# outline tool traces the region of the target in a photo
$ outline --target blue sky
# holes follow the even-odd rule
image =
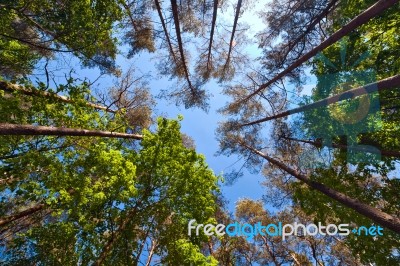
[[[181,123],[181,131],[193,138],[195,142],[197,152],[205,155],[207,162],[216,174],[226,173],[234,169],[239,169],[243,163],[243,160],[238,161],[238,156],[232,156],[228,157],[215,155],[218,150],[219,145],[215,133],[218,123],[225,119],[216,111],[224,106],[229,99],[221,93],[222,89],[220,85],[212,81],[205,85],[206,90],[213,95],[210,99],[210,110],[206,112],[197,108],[189,109],[175,105],[174,102],[163,99],[157,99],[157,104],[156,108],[158,112],[166,115],[170,118],[175,118],[180,114],[184,115],[184,119]],[[229,209],[233,211],[235,202],[240,198],[245,197],[255,199],[260,199],[263,193],[263,189],[259,184],[263,179],[262,175],[253,175],[245,171],[244,176],[239,179],[231,186],[222,185],[222,190],[224,195],[229,201]],[[148,84],[155,96],[163,89],[169,89],[174,83],[168,81],[168,78],[156,79],[157,73],[154,67],[156,61],[150,60],[149,54],[141,54],[135,65],[141,66],[140,70],[146,73],[150,71],[154,79]],[[120,58],[121,65],[129,68],[130,61]]]
[[[163,99],[156,99],[157,104],[155,108],[157,115],[162,115],[171,118],[176,118],[180,114],[184,116],[181,131],[194,139],[196,146],[197,152],[204,154],[209,165],[216,174],[227,173],[234,169],[237,170],[241,168],[244,161],[233,155],[229,157],[225,156],[216,156],[219,144],[217,143],[215,132],[219,122],[223,122],[224,118],[216,111],[227,103],[229,99],[221,93],[223,87],[215,81],[211,81],[203,87],[212,95],[209,100],[210,108],[208,112],[198,109],[186,109],[175,105],[174,102]],[[157,60],[154,55],[142,52],[132,59],[128,59],[122,55],[117,56],[117,65],[121,67],[124,73],[131,65],[135,66],[137,76],[144,74],[151,74],[149,86],[154,96],[158,95],[162,89],[169,89],[173,86],[175,81],[169,81],[167,77],[160,78],[155,67]],[[229,202],[228,207],[230,211],[234,211],[235,202],[241,198],[261,199],[264,189],[260,183],[265,180],[261,173],[253,174],[244,169],[244,175],[238,179],[231,185],[221,184],[223,194]],[[58,69],[53,73],[57,76],[55,81],[61,83],[65,82],[64,74],[72,66],[77,76],[82,78],[85,77],[92,81],[98,78],[100,73],[98,69],[93,69],[83,68],[77,60],[67,55],[58,55],[59,61],[55,60],[51,61],[49,69]],[[239,20],[239,22],[245,22],[249,27],[248,36],[252,37],[265,26],[255,13],[264,6],[265,3],[258,3],[259,8],[246,11]],[[112,77],[104,75],[97,80],[94,87],[98,87],[102,90],[112,87],[114,81]],[[260,55],[260,51],[256,45],[250,45],[245,49],[253,59]],[[225,13],[219,14],[230,23],[233,21],[233,10],[230,6]],[[42,64],[38,65],[37,73],[43,73]],[[306,86],[306,91],[310,90],[313,86]],[[37,76],[42,79],[44,76]],[[124,46],[120,48],[124,51]]]

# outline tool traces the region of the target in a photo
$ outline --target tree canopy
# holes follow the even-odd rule
[[[273,0],[265,3],[249,0],[228,1],[218,0],[149,1],[145,0],[32,0],[0,1],[0,264],[9,265],[342,265],[396,265],[400,263],[400,184],[398,176],[400,152],[399,102],[400,74],[400,16],[398,0],[361,1],[335,0]],[[208,113],[215,92],[226,102],[224,106],[210,114],[221,119],[216,132],[220,156],[240,156],[241,169],[217,176],[196,149],[202,145],[181,130],[182,116],[170,118],[157,103],[166,100],[186,109],[199,108]],[[257,234],[252,237],[208,234],[206,229],[194,234],[188,234],[188,223],[192,220],[199,224],[347,224],[356,231],[347,235],[291,235],[285,239],[278,235]],[[235,210],[229,209],[221,185],[245,174],[243,168],[263,175],[263,200],[242,198],[235,202]],[[382,227],[385,234],[372,236],[355,233],[364,226]],[[256,33],[251,22],[256,15],[262,24]],[[156,74],[163,81],[161,86],[153,87]],[[153,73],[146,73],[146,65],[152,65]],[[100,75],[96,80],[89,71],[97,71]],[[130,62],[130,68],[120,63],[124,60]]]

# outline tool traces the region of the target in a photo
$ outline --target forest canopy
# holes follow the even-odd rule
[[[251,0],[185,0],[181,1],[113,0],[74,0],[0,1],[0,264],[7,265],[394,265],[400,264],[400,180],[399,176],[400,142],[400,31],[400,5],[398,0],[361,1],[355,0],[273,0],[266,2]],[[198,224],[347,224],[352,231],[346,235],[325,233],[292,235],[286,238],[259,233],[253,237],[207,234],[205,230],[195,234],[188,233],[188,224],[193,219]],[[234,158],[235,170],[217,175],[197,148],[205,144],[182,131],[183,116],[168,117],[165,101],[192,111],[199,109],[219,125],[210,125],[216,135],[218,155]],[[229,209],[224,187],[252,174],[262,175],[262,199],[242,198],[234,200],[235,208]],[[358,233],[362,227],[383,228],[383,234]],[[213,97],[222,98],[225,103],[220,109],[210,108]],[[143,70],[150,65],[155,73],[147,73]],[[255,33],[251,18],[258,22]],[[188,120],[192,126],[202,121]]]

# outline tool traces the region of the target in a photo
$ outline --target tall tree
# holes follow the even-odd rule
[[[400,156],[400,152],[396,151],[378,150],[370,150],[366,147],[360,146],[350,146],[342,144],[334,143],[332,143],[331,146],[327,145],[325,146],[330,147],[341,149],[345,151],[351,150],[359,152],[363,152],[376,153],[380,154],[384,156],[389,156],[398,157]],[[322,141],[322,139],[316,139],[315,141],[309,140],[298,139],[290,137],[285,136],[281,136],[281,138],[291,141],[292,141],[309,144],[312,145],[317,148],[321,149],[324,145]]]
[[[340,29],[334,33],[328,38],[298,59],[289,66],[283,71],[279,73],[271,79],[266,82],[262,84],[254,91],[247,95],[242,99],[230,105],[239,105],[244,103],[253,97],[281,79],[298,67],[326,48],[333,44],[342,38],[347,35],[353,30],[362,25],[366,23],[373,18],[379,15],[389,8],[396,4],[398,1],[395,0],[391,1],[379,1],[354,18]]]
[[[4,81],[0,81],[0,89],[9,92],[19,91],[20,92],[27,95],[32,95],[46,97],[52,97],[63,102],[67,103],[71,103],[73,101],[72,100],[64,96],[60,96],[54,93],[38,90],[35,88],[28,88],[22,87],[16,84],[14,84]],[[108,112],[115,113],[115,111],[106,107],[107,106],[102,106],[94,103],[88,102],[87,105],[96,109],[103,110]]]
[[[395,232],[400,233],[400,219],[393,215],[384,212],[376,208],[344,194],[321,183],[314,181],[307,176],[289,167],[283,163],[250,146],[240,137],[231,136],[230,141],[234,143],[228,145],[225,149],[235,149],[229,146],[232,145],[239,145],[251,152],[267,160],[267,161],[283,170],[308,186],[328,196],[328,197],[337,201],[344,205],[369,218],[375,222]]]
[[[60,127],[35,126],[29,125],[24,125],[5,123],[0,123],[0,135],[43,135],[66,136],[90,136],[107,137],[128,138],[140,140],[142,137],[141,135],[104,131],[93,130],[79,129]]]
[[[187,57],[186,57],[183,45],[181,29],[180,28],[180,17],[178,9],[177,0],[171,0],[171,6],[174,24],[180,57],[182,68],[183,68],[186,85],[182,87],[182,93],[178,91],[179,97],[183,98],[183,103],[184,101],[186,107],[196,106],[204,108],[204,103],[206,99],[206,96],[204,91],[200,89],[200,83],[193,83],[189,70],[188,65]]]
[[[278,71],[284,69],[318,44],[319,41],[326,38],[325,34],[332,17],[338,1],[324,1],[273,1],[267,5],[265,11],[261,11],[261,16],[268,27],[256,35],[259,40],[259,46],[263,49],[262,64],[266,71],[263,71],[267,76],[272,75]],[[299,75],[298,71],[291,74],[294,76]],[[277,41],[278,37],[283,40]]]
[[[124,10],[125,15],[126,14],[122,23],[128,29],[125,29],[124,38],[126,42],[130,45],[130,49],[128,53],[128,57],[131,58],[140,51],[145,50],[149,52],[153,52],[156,50],[155,46],[155,42],[153,24],[151,20],[150,5],[150,1],[131,1],[122,1],[120,2]]]
[[[29,224],[16,235],[2,239],[8,248],[1,260],[5,265],[19,263],[29,260],[41,263],[53,263],[57,261],[68,264],[79,261],[86,264],[93,262],[101,265],[117,263],[132,264],[143,256],[141,245],[151,240],[158,242],[153,251],[165,263],[180,264],[184,262],[195,263],[200,261],[212,263],[213,259],[201,255],[199,247],[205,236],[190,239],[186,231],[186,222],[193,218],[200,222],[205,222],[212,218],[217,178],[207,167],[202,156],[196,154],[193,149],[187,149],[183,146],[178,121],[168,121],[160,118],[157,134],[145,130],[140,150],[121,148],[121,141],[80,142],[81,148],[47,153],[48,159],[45,171],[36,171],[35,180],[21,180],[17,188],[24,184],[40,184],[43,189],[35,191],[28,187],[18,193],[26,199],[13,208],[8,210],[9,215],[3,221],[14,223],[2,236],[27,219],[16,219],[21,216],[30,217],[39,211],[35,210],[43,208],[50,213],[42,217],[41,226]],[[30,155],[25,155],[17,160],[30,159],[33,165],[28,169],[18,169],[16,164],[9,172],[23,171],[30,175],[42,166],[43,155],[35,158]],[[13,213],[18,207],[33,199],[42,199],[45,203],[18,213]],[[21,255],[21,251],[27,248],[33,251]],[[68,241],[68,246],[58,239]],[[56,153],[60,159],[54,160]],[[46,170],[58,168],[58,171]],[[68,193],[72,188],[74,193]],[[175,167],[181,165],[180,169]]]

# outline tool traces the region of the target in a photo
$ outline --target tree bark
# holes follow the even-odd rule
[[[101,266],[113,247],[115,243],[120,237],[122,232],[125,230],[132,218],[136,213],[138,206],[137,204],[133,209],[129,210],[127,215],[125,219],[123,220],[121,224],[115,232],[113,236],[109,239],[101,251],[100,255],[99,256],[93,265],[94,266]]]
[[[283,163],[249,146],[242,141],[239,144],[245,147],[252,152],[262,157],[268,161],[309,186],[310,187],[341,203],[345,206],[352,209],[357,212],[369,218],[373,221],[395,232],[400,234],[400,219],[371,206],[359,201],[331,188],[320,183],[309,179],[310,178],[289,167]]]
[[[0,123],[0,135],[42,135],[65,136],[91,136],[100,137],[121,138],[141,140],[143,135],[130,134],[126,133],[121,133],[106,131],[91,130],[70,128],[57,127],[41,126],[25,125],[5,123]]]
[[[5,226],[14,221],[24,217],[28,216],[37,212],[45,208],[45,204],[39,203],[41,204],[34,205],[34,206],[27,209],[18,213],[8,216],[4,218],[0,219],[0,227],[1,227]]]
[[[335,95],[318,101],[307,105],[302,106],[271,116],[267,117],[240,125],[240,127],[252,125],[284,117],[288,116],[292,114],[298,113],[311,110],[317,108],[327,106],[334,103],[345,100],[355,98],[355,97],[371,93],[378,91],[382,91],[394,88],[400,86],[400,74],[393,76],[374,83],[372,83],[340,93]]]
[[[157,246],[157,241],[153,239],[152,241],[151,239],[151,248],[149,252],[148,258],[146,264],[146,266],[150,266],[151,264],[152,259],[156,248]]]
[[[356,146],[351,146],[340,144],[332,143],[331,146],[327,145],[324,146],[328,147],[331,147],[336,148],[347,151],[348,149],[361,152],[365,152],[379,154],[390,157],[400,157],[400,152],[398,151],[377,150],[373,149],[370,150],[366,148],[363,148],[363,146],[359,146],[355,145]],[[293,141],[300,142],[312,145],[317,148],[321,148],[325,145],[323,145],[322,141],[316,141],[304,140],[288,137],[282,136],[284,139]],[[362,143],[359,145],[363,145]]]
[[[161,22],[162,26],[166,39],[171,55],[173,58],[175,65],[179,64],[178,63],[175,53],[173,49],[172,45],[167,28],[165,23],[161,9],[161,6],[159,0],[155,0],[155,5]]]
[[[319,52],[333,44],[339,40],[343,37],[349,34],[351,31],[364,24],[387,9],[399,2],[399,0],[380,0],[364,11],[353,19],[347,24],[337,31],[316,47],[307,53],[297,60],[287,68],[283,71],[278,74],[270,80],[264,84],[260,85],[258,89],[251,93],[243,99],[233,104],[241,104],[245,102],[274,83],[281,79],[314,56]]]
[[[242,5],[242,0],[238,0],[238,3],[236,9],[234,21],[233,27],[230,40],[228,53],[227,55],[227,59],[224,65],[224,72],[226,68],[229,65],[230,61],[231,54],[233,47],[234,36],[235,34],[238,21],[241,7]]]
[[[211,56],[212,46],[214,35],[215,28],[217,15],[218,7],[218,0],[214,0],[213,10],[212,25],[211,24],[210,40],[208,49],[207,62],[207,70],[209,71],[211,70],[210,66],[211,60]]]
[[[316,25],[322,21],[335,7],[335,6],[338,1],[339,0],[332,0],[326,7],[324,10],[322,10],[320,14],[319,14],[311,20],[305,31],[293,41],[290,41],[287,45],[288,48],[284,57],[285,59],[287,56],[298,43],[302,40],[314,29]],[[300,53],[296,59],[300,58],[301,54]]]
[[[0,89],[8,92],[12,92],[17,91],[29,96],[35,96],[51,98],[67,103],[73,103],[75,102],[67,97],[58,95],[57,94],[44,91],[41,91],[33,88],[29,88],[29,89],[18,85],[9,83],[4,81],[0,81]],[[96,104],[95,103],[87,102],[86,105],[96,109],[101,110],[112,113],[116,113],[118,111],[115,111],[107,107]]]
[[[181,58],[182,64],[187,82],[190,90],[194,96],[196,94],[195,90],[191,82],[189,72],[186,61],[184,53],[180,27],[179,21],[179,17],[178,8],[176,0],[171,0],[171,5],[173,17],[178,45],[179,50]]]

